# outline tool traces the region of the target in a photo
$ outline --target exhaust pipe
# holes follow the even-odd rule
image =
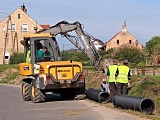
[[[87,91],[87,97],[92,100],[102,103],[106,103],[109,102],[109,93],[101,91],[102,90],[98,90],[93,88],[89,88]]]
[[[147,98],[137,97],[133,96],[121,95],[115,95],[113,101],[113,105],[118,108],[119,107],[123,109],[131,109],[136,111],[143,112],[149,115],[151,115],[153,112],[155,108],[155,104],[154,103],[151,99]]]

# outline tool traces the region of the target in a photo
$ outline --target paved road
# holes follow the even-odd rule
[[[19,87],[4,85],[0,85],[0,120],[148,120],[143,118],[138,118],[137,116],[133,116],[133,115],[109,108],[103,107],[102,106],[86,100],[68,101],[62,101],[60,97],[56,95],[48,95],[49,99],[49,101],[44,103],[37,103],[35,104],[29,101],[26,102],[22,100],[21,93],[21,88]]]

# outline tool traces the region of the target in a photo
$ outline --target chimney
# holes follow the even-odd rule
[[[124,25],[122,25],[122,32],[123,32],[127,31],[126,27],[127,28],[126,22],[125,20]]]
[[[25,7],[24,2],[22,7],[21,5],[21,10],[25,12],[27,12],[27,9]]]

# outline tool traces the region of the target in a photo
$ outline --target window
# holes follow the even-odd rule
[[[11,24],[11,29],[12,31],[16,31],[16,24]]]
[[[2,31],[5,31],[5,26],[3,26],[2,29]]]
[[[119,44],[119,40],[117,40],[117,44]]]
[[[9,60],[10,56],[10,53],[6,51],[5,54],[5,60]]]
[[[18,19],[20,19],[20,14],[18,14]]]
[[[49,40],[47,39],[43,39],[39,40],[36,40],[35,43],[35,52],[36,50],[35,57],[35,62],[46,61],[54,60],[54,54],[53,49],[51,45]],[[44,51],[44,55],[42,54]]]
[[[28,31],[28,24],[22,24],[22,31]]]
[[[129,40],[129,44],[133,43],[132,42],[132,40]]]

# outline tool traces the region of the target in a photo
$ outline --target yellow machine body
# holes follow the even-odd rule
[[[56,62],[45,62],[40,64],[40,74],[48,74],[48,73],[52,74],[55,79],[60,80],[66,80],[73,79],[73,78],[76,74],[77,73],[82,71],[82,63],[73,61],[74,62],[66,61],[58,61]]]
[[[67,80],[71,79],[75,76],[77,72],[81,72],[82,70],[82,63],[74,61],[70,62],[71,61],[56,61],[54,62],[44,62],[40,63],[40,65],[38,66],[40,66],[38,71],[36,71],[36,75],[37,73],[42,74],[46,74],[50,73],[51,74],[58,80]],[[32,67],[30,63],[20,63],[19,66],[19,74],[25,76],[29,76],[33,74],[32,71]]]
[[[32,74],[32,67],[30,63],[20,63],[19,66],[19,74],[24,76],[28,76]]]

